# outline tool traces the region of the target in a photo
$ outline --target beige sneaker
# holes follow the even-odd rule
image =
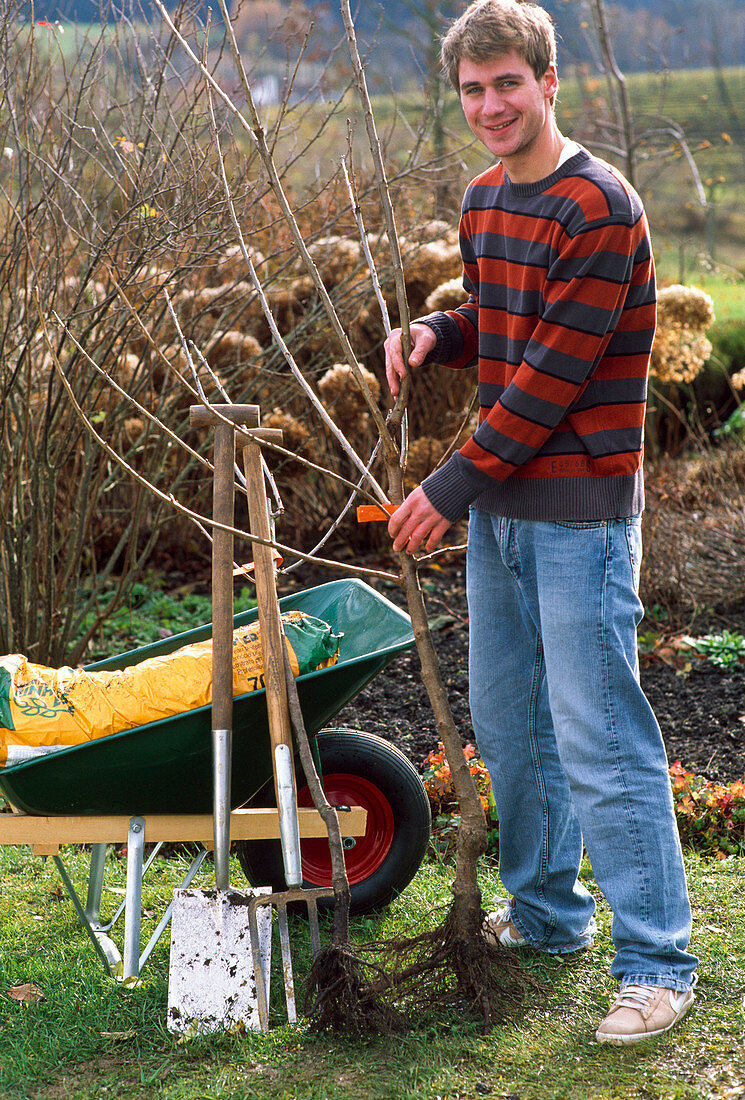
[[[596,1032],[596,1038],[599,1043],[609,1043],[617,1045],[630,1045],[647,1038],[657,1036],[669,1030],[687,1014],[694,1000],[694,993],[692,989],[682,992],[663,987],[629,984],[619,991],[610,1010]]]
[[[499,942],[502,946],[511,947],[527,946],[527,941],[519,932],[511,919],[511,904],[509,902],[501,908],[487,914],[484,921],[484,934],[486,939],[495,942]]]

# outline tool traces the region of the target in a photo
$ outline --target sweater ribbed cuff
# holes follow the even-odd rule
[[[465,477],[463,473],[463,460],[457,452],[441,467],[424,479],[421,486],[428,500],[444,518],[454,523],[466,513],[470,505],[493,479],[486,476],[483,485]]]
[[[446,364],[455,360],[461,355],[463,348],[463,339],[462,334],[457,324],[443,312],[439,311],[416,319],[415,323],[425,324],[433,330],[437,338],[437,342],[433,351],[428,354],[422,365],[428,365],[433,363]]]

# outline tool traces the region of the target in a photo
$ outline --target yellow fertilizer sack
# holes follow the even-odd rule
[[[30,663],[24,655],[14,654],[0,658],[0,767],[69,746],[100,738],[210,704],[212,684],[212,639],[208,639],[120,670],[87,671],[80,668],[65,667],[57,669]],[[334,633],[328,623],[295,610],[281,616],[290,662],[295,676],[336,663],[340,636]],[[257,622],[233,631],[233,695],[241,695],[264,687],[260,632]]]

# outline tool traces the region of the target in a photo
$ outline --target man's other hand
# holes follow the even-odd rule
[[[420,485],[413,491],[391,516],[387,529],[393,540],[393,549],[397,552],[403,550],[413,555],[426,541],[425,549],[430,552],[438,546],[451,523],[446,519],[432,506]]]
[[[407,374],[407,367],[403,359],[402,338],[402,332],[401,328],[395,328],[385,340],[384,346],[385,354],[386,374],[391,394],[395,397],[399,392],[401,379]],[[427,325],[414,323],[410,327],[411,349],[408,361],[409,366],[414,367],[419,366],[430,352],[435,348],[437,340],[435,332]]]

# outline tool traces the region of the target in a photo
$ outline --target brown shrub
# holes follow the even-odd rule
[[[334,364],[322,377],[318,383],[318,389],[328,410],[334,417],[339,426],[353,441],[369,427],[370,415],[367,402],[348,364]],[[375,375],[363,366],[362,373],[373,398],[377,401],[380,395],[380,385]]]
[[[255,337],[236,330],[231,330],[226,332],[218,332],[205,352],[205,357],[213,369],[218,370],[230,367],[235,367],[247,364],[261,356],[262,349]]]
[[[362,248],[358,241],[348,237],[328,236],[314,241],[308,248],[326,288],[331,289],[347,280],[356,273],[364,262]]]
[[[445,311],[455,309],[466,301],[466,297],[461,276],[457,276],[437,286],[427,298],[424,304],[426,312]]]
[[[685,627],[697,608],[723,608],[745,596],[745,449],[736,445],[728,445],[715,450],[708,449],[684,460],[664,459],[647,471],[647,505],[644,516],[644,554],[641,591],[646,610],[661,609],[665,612],[670,629]]]
[[[403,243],[405,281],[408,301],[415,316],[423,311],[427,297],[438,286],[462,274],[462,264],[457,233],[451,230],[442,236],[430,238],[426,226],[420,239],[414,242],[409,238]]]
[[[411,443],[408,450],[405,482],[407,493],[415,487],[430,473],[436,468],[447,448],[446,442],[429,437],[420,437]]]

